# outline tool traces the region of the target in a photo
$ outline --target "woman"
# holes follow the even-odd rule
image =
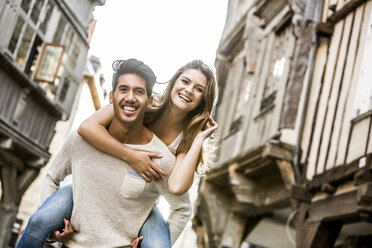
[[[206,168],[203,158],[202,146],[205,140],[217,129],[217,125],[210,117],[214,104],[217,88],[215,79],[212,70],[200,60],[194,60],[179,69],[170,80],[164,95],[160,101],[145,117],[144,124],[164,142],[176,156],[176,163],[168,181],[169,189],[173,194],[180,195],[184,193],[191,187],[198,163],[202,167]],[[132,150],[125,146],[109,135],[106,129],[113,117],[113,106],[108,105],[83,122],[78,131],[90,144],[101,150],[126,161],[148,182],[151,178],[159,178],[158,173],[165,175],[163,171],[150,160],[162,155]],[[168,228],[160,213],[155,206],[141,230],[139,235],[144,237],[140,247],[170,247],[170,237]],[[71,224],[65,221],[65,233],[54,232],[53,237],[64,242],[71,234]],[[51,195],[51,197],[65,199],[67,203],[72,201],[72,191],[70,186],[70,190],[64,190],[60,196]],[[63,218],[69,219],[72,203],[69,203],[66,211],[58,210],[65,215],[57,217],[56,223],[61,223]],[[23,236],[31,236],[30,232],[37,228],[32,228],[33,217],[32,215]],[[44,221],[42,215],[38,214],[39,219],[43,219],[36,226],[52,222],[49,217],[48,222]],[[135,247],[140,238],[131,243]],[[55,200],[48,201],[48,205],[52,205]],[[21,237],[19,244],[23,243]],[[48,237],[50,233],[43,235]],[[154,244],[154,237],[157,238]]]

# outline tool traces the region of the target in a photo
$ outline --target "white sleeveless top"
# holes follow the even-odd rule
[[[183,136],[183,130],[176,138],[168,147],[169,150],[175,155],[176,155],[176,152],[179,145]]]

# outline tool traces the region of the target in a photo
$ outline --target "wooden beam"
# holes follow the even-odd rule
[[[345,4],[342,8],[329,17],[327,21],[332,23],[336,23],[342,19],[343,19],[349,14],[359,7],[359,6],[368,1],[369,0],[351,0]]]
[[[10,138],[2,138],[4,139],[0,139],[0,148],[1,148],[5,149],[10,150],[14,147],[14,143],[12,139]]]
[[[372,182],[369,182],[358,187],[357,201],[358,203],[358,211],[360,216],[362,220],[371,222],[372,220]]]
[[[5,209],[9,208],[13,208],[13,206],[18,204],[15,204],[15,200],[17,193],[17,185],[16,187],[17,182],[16,178],[17,172],[17,170],[11,167],[7,166],[8,167],[0,167],[0,176],[2,189],[2,193],[1,202],[2,202]]]
[[[336,220],[342,220],[359,219],[358,214],[357,191],[352,191],[347,193],[335,196],[331,196],[325,199],[315,202],[311,204],[308,211],[309,215],[308,222],[316,222]]]
[[[291,197],[295,199],[299,200],[303,202],[310,203],[313,196],[306,188],[300,185],[292,185],[291,190]]]
[[[39,174],[40,170],[34,169],[27,169],[21,173],[17,178],[17,195],[15,196],[15,200],[18,204],[20,202],[24,193],[31,184],[37,177]]]
[[[362,169],[356,173],[355,172],[354,179],[354,185],[358,186],[368,182],[372,182],[372,168],[364,168]]]
[[[291,190],[292,185],[295,185],[295,179],[294,172],[292,166],[293,165],[289,162],[284,160],[277,160],[276,163],[280,172],[282,179],[286,189],[289,191]]]
[[[315,175],[312,180],[307,184],[307,188],[311,191],[315,191],[319,189],[323,184],[328,183],[334,184],[335,183],[340,183],[348,180],[352,180],[354,174],[360,170],[358,163],[358,161],[354,161],[353,163],[345,165],[338,166],[328,170],[321,174]]]
[[[35,159],[27,161],[26,160],[26,164],[34,168],[38,168],[39,169],[45,166],[48,161],[44,158],[37,158],[39,159]]]
[[[297,247],[302,248],[309,248],[330,247],[334,247],[335,242],[338,236],[342,226],[342,222],[336,221],[334,222],[329,222],[323,223],[325,222],[308,223],[304,231],[305,233],[304,237],[297,245]]]
[[[10,167],[12,167],[20,171],[24,170],[25,166],[22,160],[21,159],[10,152],[5,151],[7,150],[0,149],[0,158],[3,162],[5,164]]]
[[[316,25],[316,34],[319,36],[327,37],[331,37],[333,33],[334,29],[334,24],[330,23],[320,23]]]

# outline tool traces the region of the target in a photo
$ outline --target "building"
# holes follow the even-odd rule
[[[216,66],[221,93],[217,108],[216,118],[219,125],[220,144],[218,154],[218,166],[201,182],[197,212],[194,221],[194,228],[198,234],[198,247],[366,247],[371,244],[372,178],[371,174],[372,162],[371,130],[372,94],[371,72],[372,36],[372,1],[349,0],[299,1],[275,0],[247,1],[229,1],[228,13],[224,30],[217,53]]]
[[[61,119],[65,120],[69,118],[76,95],[83,77],[89,46],[87,41],[88,37],[87,29],[92,19],[92,12],[95,6],[105,4],[104,0],[89,1],[59,0],[24,0],[8,1],[0,0],[0,137],[0,180],[1,184],[0,221],[0,247],[6,247],[11,239],[11,233],[23,194],[38,175],[41,168],[46,165],[50,157],[48,150],[55,131],[56,122]]]
[[[65,121],[58,121],[55,128],[56,132],[50,145],[49,151],[51,154],[50,162],[62,146],[69,133],[73,130],[77,129],[80,123],[100,108],[106,103],[108,103],[108,95],[103,86],[105,83],[99,58],[88,54],[88,59],[85,67],[83,79],[78,91],[75,102],[73,105],[69,119]],[[41,169],[39,174],[24,194],[21,202],[19,208],[17,219],[22,221],[21,231],[25,228],[29,218],[40,206],[40,196],[42,187],[46,173],[49,167],[49,163]],[[71,178],[68,176],[63,184],[70,183]]]
[[[226,23],[217,52],[216,71],[220,92],[216,113],[216,119],[219,124],[219,147],[217,168],[210,173],[201,184],[198,210],[193,224],[199,236],[199,247],[248,247],[249,244],[258,247],[294,247],[295,232],[292,222],[288,222],[296,202],[291,200],[291,189],[296,180],[300,180],[300,176],[293,166],[301,125],[303,102],[301,96],[306,89],[306,74],[311,45],[311,37],[301,37],[302,23],[305,10],[305,2],[280,0],[250,1],[229,1]],[[300,60],[299,52],[303,53]]]
[[[372,1],[335,1],[324,1],[318,35],[316,54],[309,95],[308,105],[301,146],[302,150],[301,162],[305,180],[295,195],[301,202],[298,212],[297,247],[370,247],[372,243],[372,136],[371,128],[372,124],[372,49]]]

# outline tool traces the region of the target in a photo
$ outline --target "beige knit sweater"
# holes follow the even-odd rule
[[[138,236],[139,231],[159,196],[163,195],[170,205],[170,215],[167,221],[170,229],[172,246],[184,228],[191,215],[191,205],[188,193],[181,196],[175,196],[169,192],[167,183],[175,162],[175,157],[161,140],[154,135],[151,141],[145,145],[127,145],[133,149],[162,153],[162,158],[153,160],[169,175],[162,180],[147,182],[140,177],[133,175],[134,170],[126,163],[94,148],[86,142],[74,131],[68,137],[62,148],[53,161],[47,174],[42,193],[42,202],[58,189],[59,184],[66,175],[72,174],[74,205],[71,220],[74,230],[73,238],[65,245],[72,247],[92,248],[97,247],[128,247],[132,240]]]

